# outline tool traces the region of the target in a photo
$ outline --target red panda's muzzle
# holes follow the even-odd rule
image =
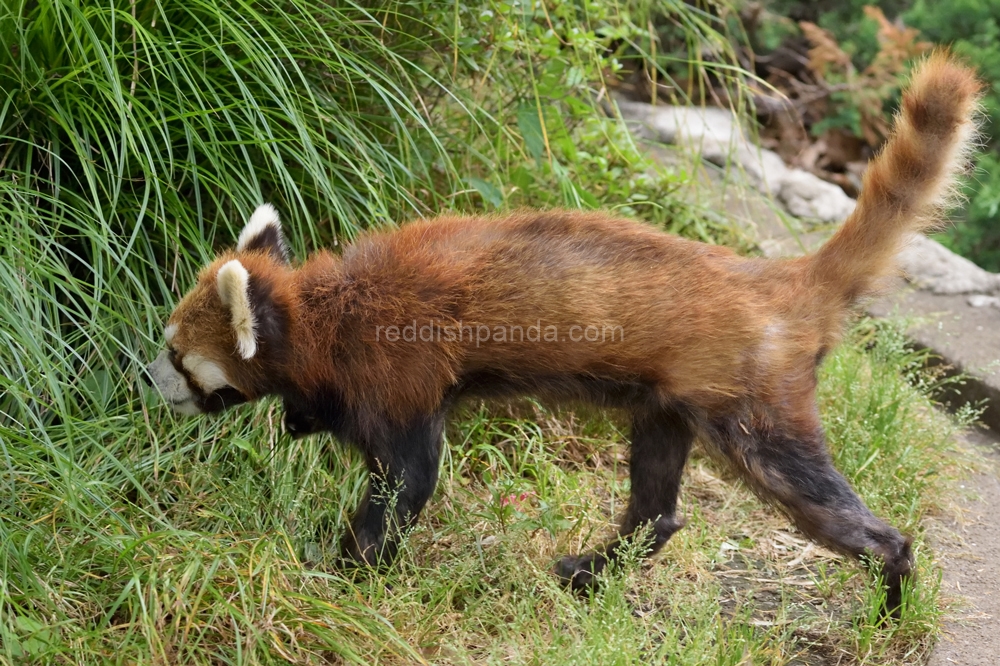
[[[146,374],[152,383],[175,412],[189,416],[204,413],[217,413],[233,406],[247,402],[248,398],[237,389],[229,385],[221,386],[210,391],[205,391],[192,379],[188,370],[181,363],[175,363],[173,351],[163,350],[146,369]]]

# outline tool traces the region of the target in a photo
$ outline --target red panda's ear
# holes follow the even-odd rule
[[[256,321],[250,300],[249,285],[249,273],[238,260],[231,260],[222,266],[217,273],[217,290],[222,303],[230,311],[232,326],[237,342],[237,349],[241,357],[245,360],[252,358],[257,352]]]
[[[261,204],[254,212],[241,233],[237,243],[237,252],[259,251],[271,254],[275,259],[288,264],[289,258],[285,240],[282,233],[278,214],[275,208],[270,204]]]

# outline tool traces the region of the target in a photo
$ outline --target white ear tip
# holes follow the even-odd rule
[[[237,339],[237,349],[242,359],[249,360],[255,356],[257,348],[256,340],[251,333],[250,335],[240,334]]]
[[[221,266],[219,270],[219,274],[230,274],[237,275],[241,277],[248,277],[248,273],[242,264],[238,259],[232,259]]]
[[[230,312],[232,326],[236,337],[237,349],[241,357],[246,361],[256,354],[257,346],[255,331],[256,323],[249,297],[249,273],[239,261],[234,259],[221,266],[217,275],[217,288],[220,299]]]
[[[280,227],[280,221],[278,213],[274,206],[268,202],[260,205],[256,208],[249,221],[249,225],[272,226]]]
[[[274,206],[269,203],[265,203],[257,207],[251,216],[249,220],[240,234],[237,243],[237,251],[242,251],[268,227],[273,227],[278,233],[279,239],[281,230],[280,221],[278,213]],[[279,240],[279,245],[283,246],[283,242]]]
[[[233,302],[232,298],[241,292],[246,293],[249,281],[249,273],[243,266],[240,261],[234,259],[224,264],[219,270],[217,276],[217,288],[220,298],[225,306],[230,306]]]

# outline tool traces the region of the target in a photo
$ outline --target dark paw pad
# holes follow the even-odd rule
[[[558,561],[554,571],[565,585],[578,592],[582,592],[596,589],[600,584],[599,575],[606,564],[606,557],[599,555],[592,554],[583,556],[567,556]]]
[[[353,560],[357,566],[364,566],[379,570],[385,570],[393,561],[397,553],[397,543],[386,539],[365,538],[357,539],[352,534],[348,534],[343,537],[341,557],[346,560]]]
[[[905,581],[912,585],[915,578],[915,572],[913,568],[913,557],[911,547],[912,539],[906,538],[903,542],[898,552],[891,557],[887,557],[883,563],[880,574],[880,579],[886,590],[885,606],[882,610],[883,620],[890,618],[898,620],[901,616],[903,607],[902,590]]]

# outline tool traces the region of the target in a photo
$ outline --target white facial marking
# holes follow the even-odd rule
[[[202,413],[202,411],[192,399],[181,403],[172,403],[171,406],[174,411],[185,416],[194,416]]]
[[[183,374],[176,370],[170,360],[168,352],[162,351],[147,369],[154,383],[164,398],[176,412],[187,415],[193,415],[201,412],[195,401],[195,395],[191,390]]]
[[[163,333],[165,341],[169,345],[172,341],[177,332],[178,328],[178,324],[171,324],[165,328]]]
[[[255,355],[257,348],[255,333],[256,323],[249,298],[249,274],[238,260],[231,260],[220,268],[217,275],[217,288],[221,301],[230,311],[232,326],[237,339],[237,348],[241,357],[246,360],[251,358]]]
[[[182,365],[190,374],[192,378],[205,393],[211,393],[223,387],[231,386],[222,367],[210,360],[196,353],[188,353],[183,358]]]
[[[272,227],[278,232],[279,244],[281,239],[280,228],[280,222],[278,214],[276,210],[271,204],[266,203],[257,207],[246,225],[240,234],[237,244],[237,251],[244,251],[250,243],[268,227]],[[282,252],[286,252],[283,243],[281,247]]]

